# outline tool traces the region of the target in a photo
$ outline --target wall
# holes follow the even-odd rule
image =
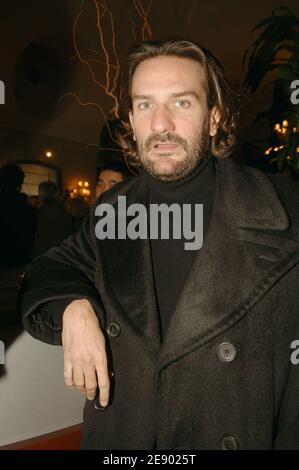
[[[80,142],[88,144],[98,144],[100,131],[104,121],[101,111],[95,106],[81,107],[74,98],[64,94],[75,92],[82,101],[93,101],[104,107],[106,113],[111,106],[111,102],[99,87],[91,79],[86,66],[80,65],[75,57],[72,28],[76,17],[80,9],[81,0],[54,0],[48,1],[28,0],[24,3],[17,0],[1,2],[0,29],[0,78],[5,84],[5,105],[0,106],[0,128],[8,128],[23,131],[31,134],[44,135],[72,142]],[[23,74],[19,71],[17,66],[24,50],[32,43],[45,47],[52,55],[43,62],[39,60],[42,73],[40,82],[30,84]],[[57,89],[57,96],[53,96],[52,106],[43,111],[42,105],[47,102],[47,96],[53,89]],[[90,41],[80,36],[81,27],[79,27],[78,40],[82,48],[91,47],[94,40]],[[16,86],[23,94],[20,99],[16,97]],[[51,74],[57,65],[58,71],[57,77]],[[88,29],[92,29],[90,23]]]
[[[32,134],[11,129],[0,129],[0,166],[5,162],[28,159],[33,160],[39,160],[56,166],[61,169],[63,188],[69,188],[76,187],[77,181],[81,179],[89,181],[92,189],[95,183],[96,172],[97,152],[96,147],[82,143],[60,139],[56,137],[51,137],[39,134]],[[45,150],[52,150],[54,157],[50,159],[45,157]]]
[[[53,346],[42,343],[29,336],[26,332],[22,332],[11,342],[12,338],[16,335],[17,327],[12,326],[3,328],[2,326],[0,335],[6,345],[11,343],[6,352],[5,365],[0,367],[0,446],[26,439],[50,432],[82,422],[82,413],[84,400],[82,395],[78,392],[69,390],[64,386],[63,371],[63,351],[61,347]]]

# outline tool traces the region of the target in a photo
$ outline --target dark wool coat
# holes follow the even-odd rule
[[[106,335],[110,371],[114,372],[111,404],[103,411],[96,410],[93,402],[88,401],[85,406],[83,448],[104,449],[299,449],[299,366],[291,362],[291,342],[299,338],[299,195],[297,184],[282,176],[271,176],[272,184],[267,176],[256,170],[239,166],[229,160],[216,162],[217,187],[212,218],[203,248],[199,251],[172,317],[166,337],[161,345],[154,289],[149,240],[97,240],[95,236],[96,217],[93,213],[85,220],[80,231],[33,263],[29,269],[21,301],[25,328],[33,336],[48,343],[61,344],[61,305],[77,298],[88,298],[94,306]],[[118,195],[127,195],[127,203],[145,203],[146,192],[142,178],[133,178],[118,185],[102,196],[101,201],[116,204]]]

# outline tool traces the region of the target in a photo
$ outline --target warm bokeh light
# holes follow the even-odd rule
[[[267,155],[269,155],[272,149],[272,147],[269,147],[269,148],[265,150],[264,154]]]
[[[72,198],[74,198],[80,196],[87,198],[91,196],[91,192],[90,189],[87,189],[90,187],[90,183],[88,181],[84,181],[80,180],[77,183],[77,188],[70,188],[69,190],[71,199]]]

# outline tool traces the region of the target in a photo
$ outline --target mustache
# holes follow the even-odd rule
[[[168,133],[163,135],[159,134],[155,133],[157,134],[153,134],[146,139],[145,144],[145,150],[148,151],[156,144],[160,142],[160,143],[167,142],[175,143],[181,145],[186,150],[188,146],[186,140],[175,134]]]

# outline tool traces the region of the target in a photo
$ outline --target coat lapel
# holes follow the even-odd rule
[[[284,236],[284,231],[288,229],[289,222],[285,212],[267,177],[254,170],[246,170],[230,161],[218,161],[216,164],[217,186],[211,223],[203,247],[199,252],[191,270],[170,323],[160,356],[159,365],[163,367],[213,338],[237,322],[262,295],[293,265],[299,261],[299,243]]]
[[[154,362],[157,360],[161,346],[161,333],[154,286],[150,244],[150,240],[131,240],[127,238],[123,240],[118,239],[98,241],[98,247],[101,262],[99,278],[100,282],[100,290],[104,299],[105,308],[110,311],[109,318],[116,319],[116,315],[120,315],[122,319],[138,336],[143,346]],[[116,205],[118,195],[126,195],[127,205],[138,203],[147,206],[147,192],[140,177],[135,185],[125,186],[107,201],[102,201]]]
[[[162,367],[193,350],[227,329],[241,318],[261,296],[265,294],[278,279],[299,260],[299,243],[287,237],[285,233],[289,224],[287,216],[268,178],[259,172],[242,168],[229,160],[216,162],[217,187],[210,226],[203,246],[197,256],[181,294],[161,350],[161,339],[160,326],[153,280],[153,272],[149,240],[108,240],[98,241],[101,264],[99,268],[99,287],[109,318],[115,319],[118,314],[136,334],[153,361]],[[136,203],[147,205],[146,192],[143,179],[139,178],[136,182],[129,183],[114,193],[110,191],[109,200],[103,201],[116,205],[117,196],[122,194],[127,196],[127,204]]]

